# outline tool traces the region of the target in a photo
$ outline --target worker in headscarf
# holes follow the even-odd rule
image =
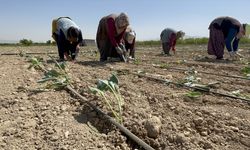
[[[227,17],[219,17],[215,19],[210,23],[209,28],[210,32],[208,46],[208,54],[211,55],[215,55],[217,60],[218,59],[223,59],[225,45],[231,57],[234,59],[237,57],[241,57],[241,55],[237,53],[238,49],[238,46],[240,38],[241,38],[245,35],[246,29],[246,24],[241,24],[237,19],[230,17],[225,16]]]
[[[80,48],[80,45],[83,41],[81,29],[73,22],[71,18],[67,17],[60,17],[58,18],[53,20],[52,23],[52,38],[56,41],[58,49],[59,56],[61,61],[65,61],[65,56],[67,60],[71,60],[75,61],[75,60]]]
[[[181,31],[177,31],[173,29],[169,28],[165,28],[161,33],[160,36],[161,41],[164,54],[167,54],[165,55],[171,56],[170,51],[171,49],[175,55],[176,52],[176,49],[175,48],[177,40],[185,35],[185,33]]]
[[[129,51],[129,56],[128,58],[133,60],[134,58],[135,60],[135,43],[136,35],[135,31],[133,31],[131,27],[127,27],[127,29],[126,30],[123,38],[125,47],[127,52]]]
[[[122,43],[122,39],[124,35],[126,29],[129,24],[129,19],[126,13],[120,13],[119,15],[113,14],[111,14],[102,18],[99,23],[97,31],[96,40],[97,46],[100,53],[100,61],[106,61],[108,57],[118,57],[123,61],[127,62],[126,56],[126,52],[124,44]]]

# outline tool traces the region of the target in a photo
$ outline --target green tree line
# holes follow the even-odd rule
[[[0,43],[0,45],[15,45],[28,46],[32,46],[39,45],[37,46],[48,45],[56,45],[55,41],[47,40],[49,41],[38,43],[33,41],[29,39],[22,39],[18,42],[20,43]],[[205,38],[189,38],[181,39],[177,40],[177,44],[183,45],[194,44],[200,45],[203,44],[207,44],[208,42],[208,38],[204,37]],[[136,41],[136,45],[139,46],[161,46],[161,41],[159,40],[150,40],[148,41]],[[240,40],[240,44],[250,44],[250,38],[243,38]]]

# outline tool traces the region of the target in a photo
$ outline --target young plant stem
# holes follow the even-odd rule
[[[245,102],[250,103],[250,99],[239,97],[231,95],[221,93],[209,90],[203,89],[204,88],[194,87],[188,86],[184,84],[180,83],[172,82],[174,81],[169,81],[162,79],[160,79],[153,77],[142,74],[136,73],[131,73],[138,76],[143,77],[150,79],[152,79],[156,81],[166,83],[166,82],[169,83],[176,85],[178,85],[184,87],[193,89],[201,91],[207,93],[214,94],[226,97],[229,97],[235,99],[239,99]]]
[[[104,93],[102,92],[98,92],[104,99],[107,104],[109,108],[112,112],[117,120],[120,122],[120,118],[114,110],[111,105],[108,101]]]
[[[111,117],[105,113],[97,107],[91,103],[84,97],[78,93],[72,88],[70,87],[72,86],[67,85],[65,88],[72,92],[73,94],[77,96],[81,99],[86,103],[98,113],[104,116],[102,117],[106,119],[109,121],[117,127],[124,133],[139,145],[143,147],[146,150],[154,150],[154,148],[153,148],[149,145],[143,141],[131,132],[128,129],[117,122]]]

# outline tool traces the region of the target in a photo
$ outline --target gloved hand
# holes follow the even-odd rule
[[[130,61],[134,61],[136,59],[131,56],[129,56],[128,59]]]
[[[128,55],[127,57],[127,51],[124,44],[122,43],[120,43],[119,46],[123,51],[123,54],[126,59],[127,59]]]
[[[122,55],[123,54],[123,50],[118,46],[114,48],[116,49],[116,50],[119,55]]]
[[[119,47],[124,51],[126,51],[125,45],[123,43],[119,43]]]
[[[115,48],[117,52],[121,57],[124,62],[127,62],[126,54],[126,50],[125,52],[120,46],[118,46]]]

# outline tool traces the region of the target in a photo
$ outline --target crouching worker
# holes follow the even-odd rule
[[[210,33],[209,35],[208,50],[208,54],[211,55],[215,55],[217,60],[218,59],[223,59],[225,45],[229,53],[232,58],[233,59],[237,57],[241,57],[241,55],[237,53],[238,49],[239,40],[245,35],[246,29],[246,24],[242,24],[237,20],[231,17],[218,17],[211,22],[209,26]]]
[[[125,34],[123,38],[125,46],[127,53],[129,50],[129,55],[128,59],[133,60],[135,59],[135,41],[136,35],[135,31],[133,31],[131,27],[128,27],[125,32]]]
[[[52,38],[56,41],[58,49],[59,57],[60,57],[60,61],[64,61],[65,59],[75,61],[76,58],[80,48],[80,44],[83,43],[82,33],[79,27],[68,17],[60,17],[58,18],[53,20],[52,23]]]
[[[100,53],[100,61],[106,61],[108,57],[114,57],[118,58],[122,61],[126,62],[127,61],[126,56],[126,52],[124,44],[122,42],[123,37],[126,29],[129,24],[129,20],[128,16],[124,13],[122,13],[118,15],[114,14],[111,14],[102,18],[99,22],[98,28],[97,30],[96,41],[98,49]]]
[[[175,48],[177,40],[185,35],[185,33],[181,31],[174,31],[176,30],[169,28],[164,29],[161,33],[160,36],[161,41],[164,54],[168,55],[166,56],[171,56],[170,51],[171,49],[175,55],[176,52],[176,49]]]

